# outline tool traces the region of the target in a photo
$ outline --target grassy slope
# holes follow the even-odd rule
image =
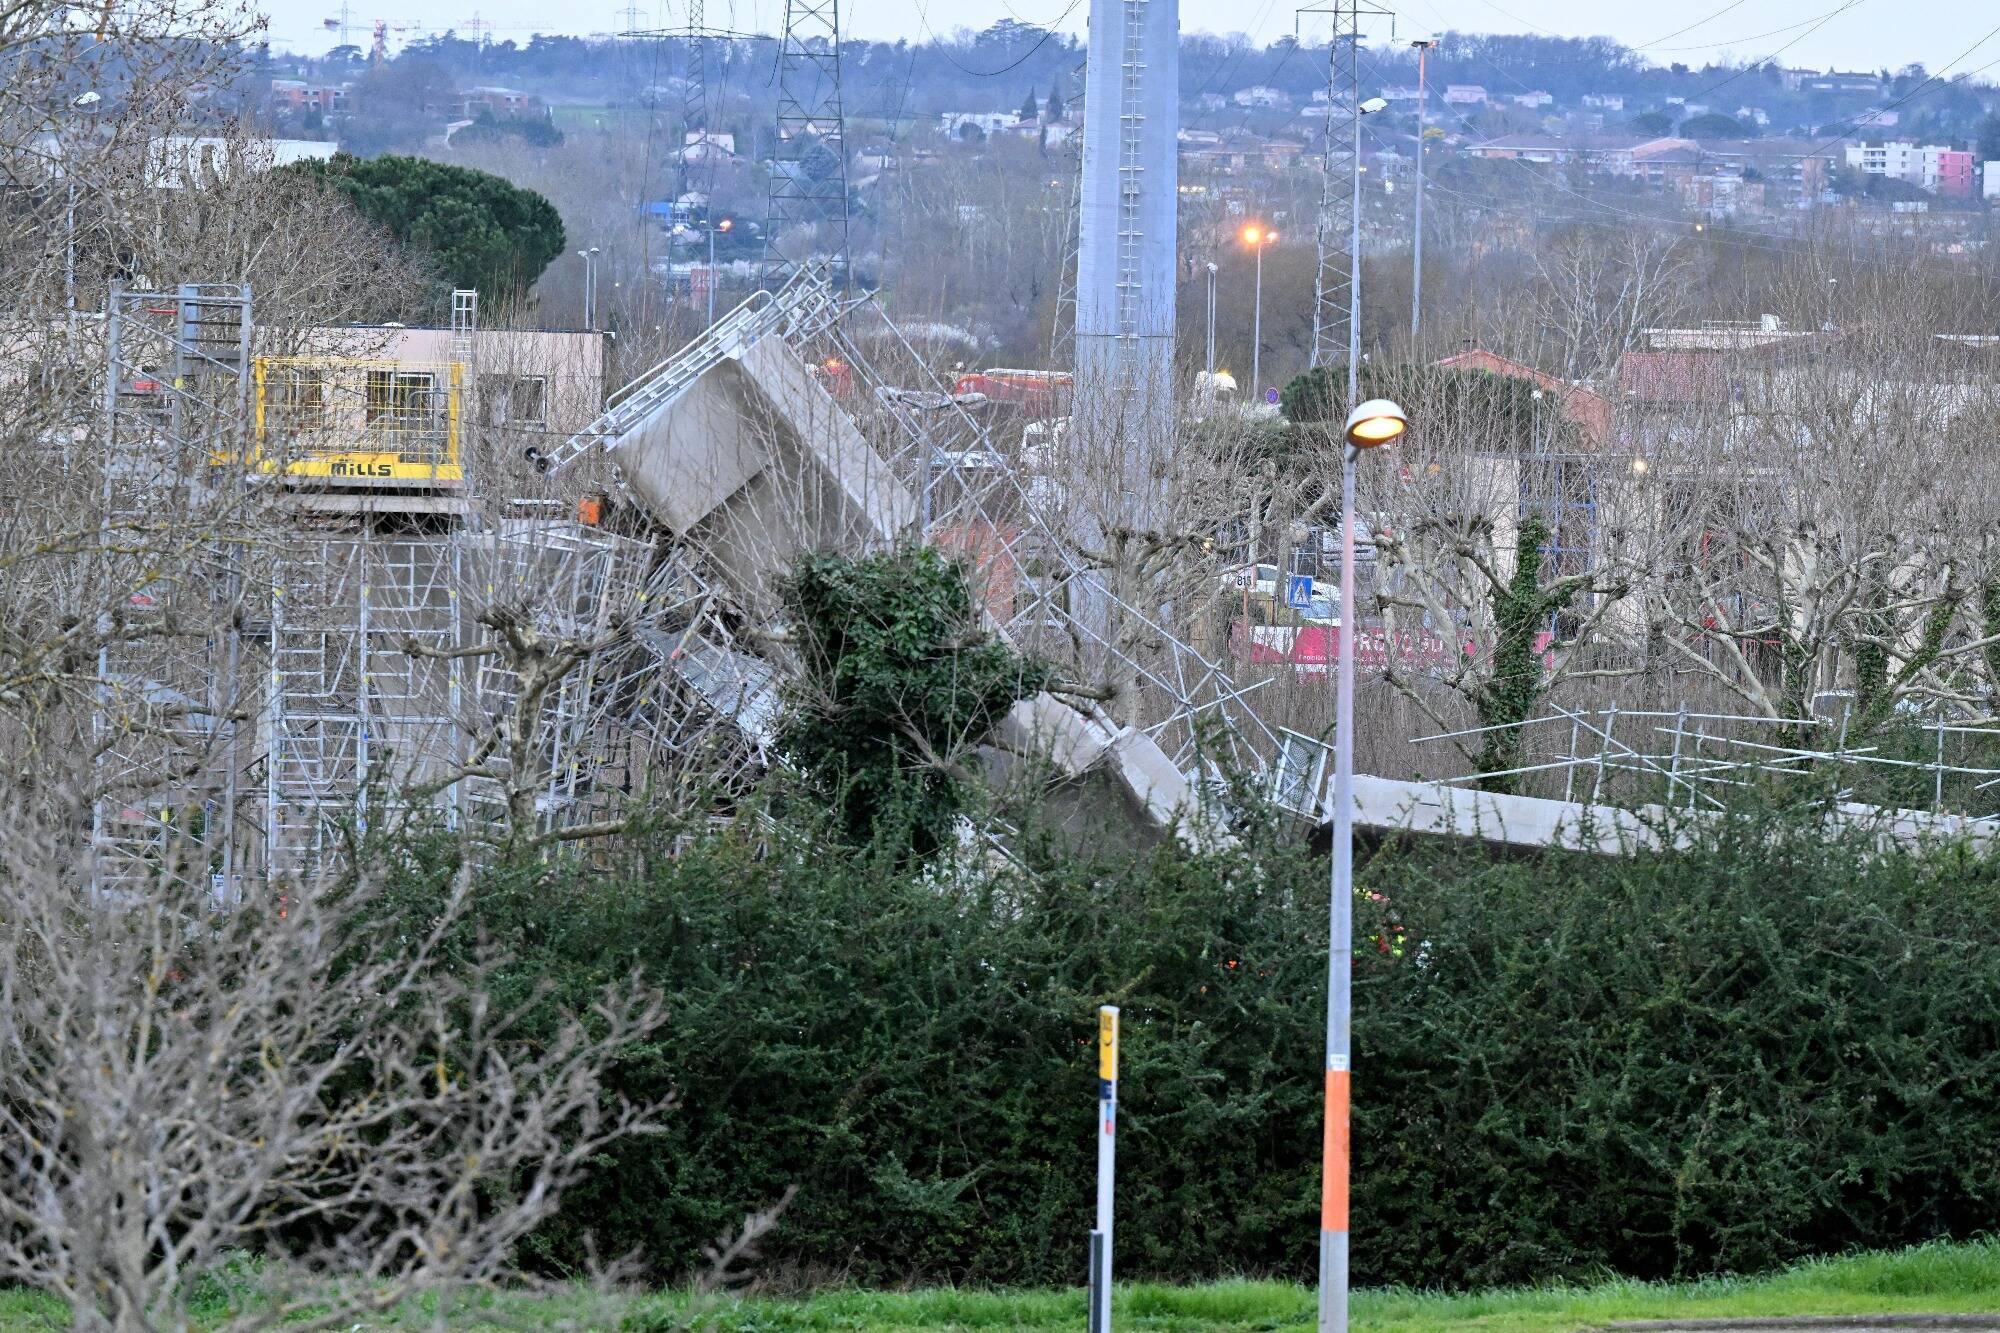
[[[1678,1284],[1611,1282],[1592,1286],[1449,1295],[1400,1290],[1358,1292],[1352,1309],[1355,1329],[1393,1333],[1462,1329],[1486,1333],[1557,1333],[1620,1320],[1925,1312],[2000,1314],[2000,1240],[1813,1261],[1771,1277]],[[758,1298],[698,1301],[672,1293],[643,1298],[633,1307],[634,1327],[650,1333],[687,1325],[714,1333],[778,1333],[782,1330],[896,1330],[905,1333],[956,1333],[961,1330],[1060,1329],[1072,1333],[1085,1323],[1082,1292],[1011,1292],[935,1289],[904,1293],[841,1291],[798,1299]],[[1118,1288],[1114,1313],[1117,1328],[1224,1333],[1311,1328],[1314,1296],[1309,1288],[1284,1283],[1236,1281],[1189,1287],[1143,1284]],[[491,1322],[453,1320],[461,1328],[607,1328],[614,1319],[587,1299],[499,1299],[500,1317]],[[61,1327],[60,1307],[40,1296],[0,1292],[0,1333]],[[366,1321],[359,1328],[421,1328],[430,1321],[414,1308],[400,1317]]]

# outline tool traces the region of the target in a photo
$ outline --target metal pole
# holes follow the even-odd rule
[[[1355,449],[1345,448],[1342,468],[1341,610],[1336,669],[1336,721],[1331,868],[1320,1242],[1320,1297],[1318,1326],[1322,1333],[1345,1333],[1348,1318],[1351,1007],[1353,889],[1352,884],[1354,590]]]
[[[1207,265],[1207,321],[1205,355],[1205,368],[1211,380],[1210,393],[1214,391],[1213,380],[1216,358],[1216,306],[1218,265],[1210,261]]]
[[[707,231],[708,254],[707,277],[707,322],[711,327],[715,321],[715,289],[716,285],[715,262],[715,232],[714,221],[711,215]]]
[[[1415,155],[1412,295],[1410,335],[1415,343],[1420,323],[1423,238],[1424,156],[1427,87],[1425,74],[1427,51],[1436,43],[1429,41],[1413,42],[1419,53],[1419,74]]]
[[[1120,1010],[1115,1006],[1099,1007],[1096,1214],[1095,1227],[1091,1234],[1090,1296],[1089,1333],[1109,1333],[1110,1327],[1116,1108]]]
[[[1253,342],[1252,401],[1261,402],[1261,274],[1264,245],[1260,235],[1256,250],[1256,266],[1255,293],[1253,309]]]
[[[77,192],[74,177],[68,181],[67,232],[65,263],[65,308],[73,315],[77,308],[77,243],[76,220]]]
[[[1340,588],[1341,620],[1337,658],[1335,771],[1333,801],[1321,1211],[1319,1328],[1322,1333],[1345,1333],[1348,1327],[1352,928],[1354,644],[1356,628],[1354,574],[1357,451],[1350,444],[1343,449]],[[1348,412],[1357,404],[1360,343],[1360,162],[1361,110],[1358,92],[1358,32],[1350,35],[1350,89],[1354,142],[1351,206],[1348,373]]]

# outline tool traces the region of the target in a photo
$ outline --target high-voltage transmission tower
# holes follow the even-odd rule
[[[1323,191],[1316,225],[1317,262],[1310,365],[1359,364],[1359,326],[1349,317],[1356,304],[1355,284],[1361,238],[1360,158],[1361,110],[1359,55],[1361,18],[1389,13],[1364,0],[1337,0],[1331,5],[1302,8],[1299,14],[1332,14],[1335,26],[1329,46],[1327,114],[1325,128]]]
[[[700,196],[706,226],[709,201],[713,194],[715,147],[708,139],[713,115],[708,76],[711,37],[729,35],[706,28],[704,0],[685,0],[685,24],[655,28],[640,28],[637,0],[630,0],[624,12],[626,27],[620,35],[629,39],[678,40],[683,59],[680,111],[677,127],[678,141],[674,148],[675,176],[674,202],[678,204],[691,194]]]
[[[839,0],[786,0],[785,21],[777,58],[776,142],[770,177],[765,236],[771,283],[782,283],[812,257],[827,259],[845,283],[849,258],[846,153],[840,81]]]
[[[1050,185],[1067,190],[1068,199],[1063,232],[1064,245],[1051,330],[1048,364],[1053,368],[1074,368],[1075,350],[1077,278],[1080,250],[1080,219],[1082,203],[1082,132],[1086,65],[1079,65],[1073,92],[1065,104],[1065,115],[1076,129],[1050,157],[1064,166]]]
[[[708,91],[707,68],[708,49],[704,0],[686,0],[685,61],[680,124],[682,141],[677,151],[678,169],[676,203],[690,194],[700,194],[705,225],[713,225],[714,146],[709,139],[712,118]]]

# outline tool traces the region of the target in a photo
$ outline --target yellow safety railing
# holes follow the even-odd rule
[[[454,484],[464,480],[460,446],[463,436],[464,366],[457,362],[429,363],[321,357],[258,357],[253,364],[253,428],[248,458],[238,461],[262,471],[337,485]],[[219,455],[211,460],[218,465],[233,461]]]

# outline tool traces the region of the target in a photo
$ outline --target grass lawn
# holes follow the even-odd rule
[[[2000,1315],[2000,1240],[1816,1260],[1768,1277],[1674,1284],[1626,1282],[1450,1295],[1402,1289],[1358,1291],[1352,1309],[1354,1328],[1395,1333],[1448,1329],[1484,1333],[1556,1333],[1628,1320],[1927,1313]],[[1086,1320],[1081,1290],[1034,1292],[933,1289],[910,1292],[833,1291],[810,1297],[699,1299],[673,1292],[641,1297],[626,1306],[627,1328],[652,1333],[687,1327],[721,1333],[777,1333],[782,1330],[902,1330],[911,1333],[954,1333],[959,1330],[1079,1330]],[[1311,1328],[1314,1314],[1314,1293],[1305,1286],[1273,1282],[1233,1281],[1183,1287],[1146,1283],[1118,1287],[1113,1302],[1117,1328],[1228,1333]],[[463,1329],[613,1327],[617,1316],[582,1297],[501,1298],[493,1301],[493,1317],[452,1321]],[[0,1293],[0,1333],[61,1326],[59,1309],[39,1296]],[[414,1311],[357,1325],[362,1329],[426,1328],[425,1313]]]

